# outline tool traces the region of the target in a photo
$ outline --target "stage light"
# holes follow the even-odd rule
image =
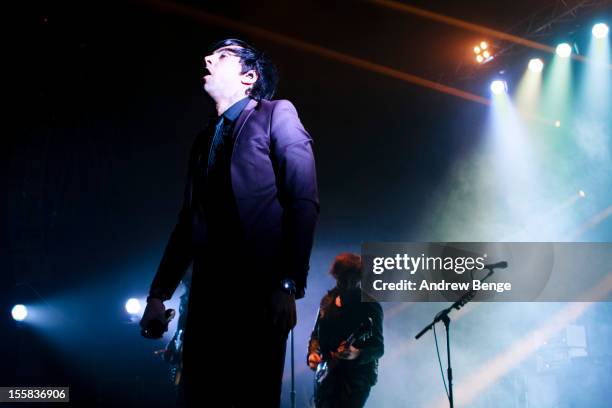
[[[507,85],[505,81],[499,80],[495,80],[491,83],[490,87],[491,91],[495,94],[501,94],[506,92],[507,90]]]
[[[592,34],[595,38],[599,39],[603,39],[604,38],[608,35],[609,29],[607,25],[603,23],[598,23],[593,26],[592,30]]]
[[[555,127],[559,128],[561,127],[561,123],[560,120],[556,120],[554,124],[555,126]]]
[[[528,68],[531,72],[538,73],[542,71],[544,65],[542,60],[538,58],[534,59],[529,60]]]
[[[478,45],[474,45],[473,49],[475,56],[476,61],[480,64],[486,63],[492,59],[493,59],[493,57],[490,50],[488,50],[489,45],[484,41],[483,41]]]
[[[26,306],[22,304],[17,304],[12,308],[11,313],[13,319],[17,321],[21,321],[25,320],[28,314]]]
[[[139,300],[135,298],[131,298],[126,302],[125,307],[126,311],[130,314],[137,314],[141,311],[141,306]]]
[[[586,197],[586,193],[582,190],[581,189],[578,193],[578,194],[581,198],[585,198]]]
[[[560,43],[556,48],[556,53],[559,57],[563,58],[567,58],[571,55],[572,49],[572,48],[569,44],[565,43]]]

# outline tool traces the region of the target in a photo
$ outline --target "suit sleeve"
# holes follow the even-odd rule
[[[383,322],[383,311],[380,304],[376,302],[368,302],[361,304],[366,308],[368,316],[372,318],[373,325],[372,328],[372,336],[362,344],[355,344],[355,347],[360,349],[360,356],[356,361],[360,364],[366,364],[378,359],[381,358],[384,353]]]
[[[285,264],[287,268],[286,277],[293,279],[296,285],[296,299],[304,296],[309,265],[309,260],[313,243],[315,228],[319,212],[319,203],[314,156],[312,146],[312,139],[301,123],[294,107],[289,101],[279,100],[272,113],[271,126],[272,153],[277,166],[277,185],[279,189],[279,197],[283,210],[283,246]]]
[[[191,167],[192,164],[190,159],[183,205],[179,213],[177,222],[171,234],[161,260],[156,274],[150,288],[149,296],[161,299],[163,301],[167,300],[171,298],[179,283],[193,259],[192,242],[192,225],[190,199]]]

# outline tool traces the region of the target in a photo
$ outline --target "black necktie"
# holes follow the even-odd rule
[[[217,160],[217,155],[224,142],[224,117],[225,116],[221,115],[218,120],[215,128],[215,132],[213,138],[208,159],[208,171],[215,165],[216,158]]]

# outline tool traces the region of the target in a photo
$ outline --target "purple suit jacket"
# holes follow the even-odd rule
[[[234,145],[231,161],[231,178],[233,191],[246,243],[247,254],[235,254],[239,256],[248,256],[252,271],[264,275],[259,277],[272,291],[284,277],[295,280],[297,290],[297,299],[304,296],[316,221],[318,217],[319,205],[315,166],[311,138],[299,120],[295,107],[288,100],[262,101],[251,100],[237,119],[234,128]],[[195,218],[192,209],[193,174],[195,161],[192,152],[186,186],[184,203],[152,284],[149,295],[165,300],[170,298],[189,265],[193,261],[205,264],[207,256],[204,245],[195,245],[192,226]]]

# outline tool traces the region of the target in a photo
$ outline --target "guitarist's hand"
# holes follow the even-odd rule
[[[281,289],[277,289],[272,295],[270,304],[271,308],[272,321],[275,327],[279,328],[281,332],[286,333],[290,331],[297,323],[295,297]]]
[[[317,353],[314,352],[309,354],[308,359],[308,365],[312,370],[316,370],[316,369],[318,365],[321,361],[321,356]]]
[[[346,342],[343,341],[338,348],[336,353],[334,353],[337,358],[345,360],[354,360],[358,358],[360,354],[360,350],[352,346],[352,345],[347,348],[346,346]]]
[[[141,335],[144,337],[154,339],[158,339],[162,337],[164,332],[168,331],[168,323],[173,318],[175,313],[173,309],[166,310],[162,300],[155,298],[150,298],[148,301],[140,323],[141,331]]]

